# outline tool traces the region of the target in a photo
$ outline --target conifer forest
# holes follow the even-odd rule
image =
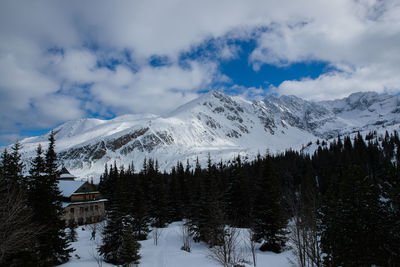
[[[113,264],[127,266],[141,261],[139,241],[147,239],[151,228],[162,228],[175,221],[183,221],[189,237],[196,242],[202,242],[211,248],[226,247],[227,237],[233,234],[228,229],[247,229],[260,250],[279,253],[290,248],[295,256],[296,266],[400,266],[400,148],[399,137],[397,131],[378,137],[374,131],[364,137],[360,134],[353,136],[337,137],[333,142],[317,141],[318,148],[312,156],[291,150],[278,154],[262,153],[252,160],[238,156],[227,163],[209,157],[207,166],[203,169],[198,162],[179,162],[169,171],[160,171],[157,159],[149,158],[145,159],[142,166],[120,166],[116,163],[105,167],[98,186],[99,190],[108,201],[106,205],[107,219],[102,235],[103,239],[98,251],[105,261]],[[73,227],[66,232],[67,227],[60,217],[62,210],[59,192],[56,185],[57,169],[60,165],[54,151],[55,135],[51,135],[46,152],[39,146],[28,175],[23,175],[18,142],[10,152],[2,152],[0,168],[0,213],[0,266],[52,266],[66,262],[73,252],[68,245],[73,239]],[[242,266],[230,259],[220,265],[227,266]],[[185,245],[181,249],[191,251]]]

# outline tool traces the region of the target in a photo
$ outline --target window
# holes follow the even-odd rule
[[[74,214],[74,208],[70,208],[70,213]]]
[[[90,206],[90,211],[93,211],[94,207],[93,209],[93,206]]]
[[[98,211],[98,205],[95,205],[95,210]]]
[[[83,211],[83,207],[80,207],[80,213],[83,213],[84,209]]]
[[[85,211],[88,211],[88,207],[85,207]]]

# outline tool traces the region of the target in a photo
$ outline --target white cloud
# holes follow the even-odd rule
[[[201,89],[201,86],[208,84],[212,81],[216,67],[212,64],[200,64],[193,61],[188,69],[183,69],[176,65],[155,68],[146,66],[136,73],[130,73],[124,68],[117,68],[115,72],[112,72],[94,84],[91,90],[96,100],[106,105],[111,107],[118,112],[135,112],[160,113],[168,111],[192,99],[196,94],[196,90]]]
[[[225,38],[253,38],[254,29],[267,29],[258,35],[257,46],[248,59],[254,70],[265,64],[286,65],[296,62],[315,60],[328,62],[336,71],[324,74],[314,80],[286,81],[274,89],[281,94],[295,94],[306,98],[323,99],[341,97],[354,91],[365,90],[399,92],[400,54],[400,6],[397,0],[339,0],[331,1],[309,0],[262,0],[246,1],[238,0],[204,1],[156,0],[138,1],[132,0],[110,1],[106,0],[72,1],[19,1],[5,0],[0,2],[0,134],[29,127],[50,127],[65,120],[77,118],[87,113],[107,115],[111,113],[138,112],[164,112],[195,97],[197,89],[206,89],[216,81],[230,80],[218,72],[218,63],[204,60],[185,62],[190,67],[184,68],[177,62],[181,52],[188,51],[211,38],[217,39],[218,60],[230,60],[236,58],[240,48],[226,43]],[[168,57],[169,64],[155,68],[148,64],[149,58],[154,55]],[[239,90],[243,95],[256,98],[263,95],[262,88],[251,88]],[[122,63],[113,70],[97,64],[114,58]],[[59,50],[59,53],[48,53],[49,49]],[[90,84],[85,88],[80,88],[81,84]]]
[[[349,72],[342,72],[336,71],[321,75],[315,79],[306,78],[299,81],[286,81],[279,85],[279,87],[274,89],[277,93],[285,95],[296,95],[303,98],[311,100],[321,100],[341,98],[348,96],[350,92],[369,91],[375,91],[381,93],[395,93],[399,91],[400,77],[393,71],[390,73],[383,73],[374,66],[369,67],[358,68]]]
[[[142,66],[134,72],[127,67],[122,65],[115,66],[115,70],[111,70],[104,67],[101,68],[97,67],[96,54],[87,50],[66,50],[64,55],[58,54],[53,56],[52,63],[54,74],[61,81],[65,81],[64,86],[69,89],[65,93],[81,93],[79,89],[73,86],[74,83],[82,84],[90,83],[86,97],[95,102],[100,103],[112,109],[115,113],[119,114],[128,112],[139,113],[160,113],[168,111],[192,99],[195,95],[196,90],[201,89],[209,84],[217,77],[221,80],[222,78],[218,76],[216,64],[211,62],[204,62],[186,61],[187,66],[183,68],[176,62],[165,66],[157,67],[153,67],[147,64]],[[100,105],[87,105],[92,110]]]
[[[286,24],[276,24],[263,34],[258,41],[258,47],[251,53],[250,60],[256,70],[263,64],[286,65],[293,63],[313,60],[329,62],[330,66],[339,70],[324,74],[314,80],[310,79],[303,79],[299,81],[285,81],[276,89],[279,94],[292,94],[311,99],[329,99],[346,96],[352,92],[361,91],[395,92],[400,90],[400,83],[397,77],[400,69],[400,18],[394,14],[400,14],[400,4],[395,1],[331,1],[325,8],[319,7],[320,12],[313,13],[305,23],[296,25]],[[303,12],[300,8],[299,12]]]

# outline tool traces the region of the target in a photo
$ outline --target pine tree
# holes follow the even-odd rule
[[[149,225],[150,219],[148,213],[148,201],[147,197],[144,192],[144,185],[145,181],[143,176],[139,174],[135,179],[133,189],[132,200],[129,215],[131,215],[132,219],[131,223],[135,238],[138,240],[145,240],[149,232]]]
[[[240,156],[238,156],[232,167],[230,178],[230,182],[228,188],[227,197],[228,199],[227,208],[231,223],[238,227],[248,227],[250,223],[251,217],[251,211],[250,194],[249,183],[242,165]]]
[[[381,265],[386,265],[382,261],[384,253],[383,248],[385,242],[385,236],[382,232],[382,225],[385,219],[384,206],[380,199],[379,187],[374,182],[371,176],[368,176],[358,165],[352,165],[349,168],[338,173],[339,179],[339,184],[336,189],[332,188],[322,208],[322,249],[325,254],[324,263],[328,266],[370,266],[374,264]]]
[[[105,261],[113,264],[127,266],[132,263],[139,263],[140,256],[139,253],[140,245],[137,241],[137,237],[138,235],[134,227],[137,227],[137,218],[126,214],[129,207],[125,206],[127,202],[114,201],[107,212],[107,223],[103,233],[103,244],[99,249],[100,254],[104,257]],[[121,189],[121,186],[116,188]]]
[[[256,241],[264,241],[259,250],[265,251],[269,250],[277,253],[282,251],[286,243],[285,230],[287,226],[287,220],[285,216],[284,207],[282,201],[282,197],[279,179],[273,169],[270,156],[266,156],[264,160],[263,173],[258,179],[257,189],[253,211],[253,221],[252,230],[255,232],[254,237]]]
[[[16,142],[12,148],[13,151],[11,155],[11,172],[10,174],[12,178],[13,179],[19,184],[23,186],[24,186],[24,181],[22,173],[24,166],[24,165],[21,160],[21,157],[20,150],[22,146],[21,145],[19,142]]]
[[[103,244],[99,248],[99,253],[104,257],[105,261],[114,264],[120,264],[118,252],[120,246],[122,234],[122,215],[118,208],[117,204],[113,204],[111,208],[107,212],[107,223],[102,233],[103,237]]]
[[[68,231],[67,238],[69,242],[76,242],[77,240],[77,233],[76,231],[77,225],[75,221],[76,220],[70,220],[68,223],[67,228],[68,226]]]
[[[224,232],[225,220],[223,211],[221,207],[221,202],[219,198],[221,195],[218,191],[218,187],[216,179],[216,169],[215,164],[213,164],[209,154],[208,161],[207,170],[204,172],[200,187],[201,193],[197,205],[197,216],[192,217],[190,228],[194,235],[195,241],[204,241],[211,247],[220,244]]]
[[[19,153],[20,145],[17,143],[13,148],[13,154],[8,154],[6,149],[2,154],[0,165],[0,252],[0,266],[36,266],[38,262],[36,258],[37,242],[37,236],[41,231],[41,226],[32,221],[33,212],[29,204],[24,179],[22,172],[23,165],[21,162],[21,157]]]
[[[153,181],[153,192],[150,194],[153,196],[152,207],[151,206],[153,217],[153,221],[152,226],[154,227],[161,228],[165,226],[168,221],[168,214],[167,197],[167,193],[164,178],[159,172],[158,168],[158,160],[156,163],[152,181]]]
[[[0,174],[3,178],[4,180],[7,176],[8,169],[7,171],[7,169],[10,161],[9,157],[10,157],[7,149],[4,149],[4,150],[1,155],[0,166]]]
[[[33,218],[36,223],[44,227],[43,232],[38,236],[39,248],[39,257],[40,265],[46,266],[50,266],[62,263],[68,260],[73,249],[69,247],[69,242],[66,236],[65,230],[66,226],[64,220],[60,219],[64,210],[61,203],[62,198],[57,183],[57,156],[54,149],[55,145],[54,133],[51,133],[49,139],[50,143],[45,156],[45,160],[42,159],[40,146],[38,147],[36,156],[32,163],[31,175],[36,175],[30,179],[29,198],[29,202],[34,212]]]
[[[7,149],[4,150],[1,156],[1,161],[0,166],[1,174],[4,179],[8,179],[17,185],[15,185],[15,186],[21,189],[25,186],[23,177],[22,173],[24,166],[24,165],[21,160],[21,156],[19,150],[20,152],[21,147],[20,143],[16,142],[12,148],[12,154],[8,153]]]
[[[130,266],[131,263],[138,264],[141,257],[139,253],[140,248],[141,246],[134,237],[134,233],[132,227],[129,223],[125,222],[124,221],[123,225],[121,241],[121,246],[119,249],[118,255],[120,264],[124,266]]]
[[[31,169],[30,167],[29,174],[33,177],[37,177],[44,176],[46,171],[45,162],[43,157],[43,153],[42,146],[39,144],[36,150],[36,157],[32,160],[31,165]]]

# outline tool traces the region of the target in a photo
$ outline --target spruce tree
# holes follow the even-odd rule
[[[127,266],[132,263],[138,263],[140,258],[139,251],[140,245],[137,240],[140,237],[145,234],[143,228],[147,227],[147,221],[145,227],[141,223],[143,222],[139,216],[133,212],[133,208],[137,208],[142,203],[133,201],[129,192],[130,187],[133,185],[130,180],[133,176],[129,168],[126,174],[122,165],[119,172],[115,165],[115,163],[109,176],[114,180],[115,184],[112,192],[113,196],[107,211],[107,223],[103,233],[103,243],[99,250],[100,253],[108,263]],[[133,195],[137,194],[135,191]]]
[[[134,236],[134,233],[131,225],[125,221],[123,224],[122,234],[121,241],[121,247],[120,245],[118,256],[120,264],[124,266],[131,266],[132,262],[134,264],[139,264],[139,261],[141,257],[139,253],[140,247],[141,247],[140,243],[138,243]]]
[[[20,151],[21,147],[20,143],[16,142],[12,148],[12,153],[8,153],[7,149],[4,150],[1,156],[0,168],[2,177],[11,181],[16,184],[18,185],[15,186],[21,189],[25,186],[25,185],[22,173],[24,166],[24,165],[21,160],[21,158]]]
[[[132,225],[132,230],[134,231],[134,235],[137,240],[145,240],[149,232],[149,225],[150,219],[148,213],[148,201],[147,197],[144,192],[144,185],[145,181],[143,176],[139,174],[136,177],[133,188],[133,194],[131,195],[132,203],[129,214],[131,215],[132,219],[131,223]]]
[[[385,209],[380,197],[379,187],[374,182],[371,176],[368,176],[358,165],[351,165],[349,168],[339,172],[338,177],[339,184],[336,188],[332,187],[328,195],[322,208],[322,249],[325,254],[324,263],[328,266],[357,266],[386,265],[383,261],[384,255],[385,234],[383,234],[385,217]]]
[[[119,257],[118,252],[120,245],[122,234],[122,215],[118,208],[118,204],[113,204],[107,212],[107,223],[102,233],[103,237],[103,244],[99,248],[100,254],[104,257],[105,261],[114,264],[119,264]]]
[[[282,200],[282,196],[280,186],[280,181],[273,168],[270,156],[265,157],[261,176],[257,180],[257,188],[253,210],[253,222],[252,229],[254,232],[254,240],[263,242],[260,248],[263,251],[269,250],[277,253],[281,252],[285,245],[286,241],[285,233],[286,234],[285,228],[287,227],[287,219],[285,215],[284,206]]]
[[[38,262],[36,257],[37,251],[37,236],[41,230],[41,226],[37,224],[33,221],[33,211],[29,205],[29,200],[27,195],[25,179],[22,175],[23,164],[21,162],[21,156],[19,153],[20,146],[18,143],[13,146],[13,153],[9,154],[5,149],[1,156],[0,169],[0,250],[0,266],[37,266]]]
[[[195,241],[204,241],[211,247],[220,244],[224,231],[225,221],[225,217],[221,206],[221,202],[219,198],[221,195],[218,191],[218,187],[216,179],[216,169],[215,164],[213,164],[209,154],[207,169],[203,174],[203,180],[202,178],[200,187],[201,193],[197,205],[198,205],[197,216],[192,218],[190,227],[192,232],[193,232]]]
[[[76,242],[77,240],[77,234],[76,229],[78,225],[76,224],[75,220],[70,220],[68,223],[67,228],[68,226],[67,238],[69,242]]]
[[[45,266],[51,266],[63,263],[68,260],[73,249],[69,247],[69,242],[66,236],[65,230],[66,226],[64,220],[60,219],[64,211],[61,203],[62,199],[57,183],[57,156],[54,149],[55,145],[54,133],[52,132],[49,139],[49,146],[44,159],[42,159],[40,146],[38,147],[36,156],[32,163],[32,168],[29,173],[35,177],[31,177],[29,193],[30,204],[34,212],[33,220],[43,227],[43,231],[38,235],[39,247],[39,257],[40,265]]]
[[[165,186],[164,176],[159,173],[158,166],[158,160],[156,163],[152,181],[153,181],[153,191],[151,195],[153,196],[152,207],[151,206],[153,219],[152,226],[154,227],[161,228],[165,226],[168,221],[168,214],[167,197],[166,184]]]
[[[250,194],[249,183],[246,174],[242,165],[240,156],[238,156],[235,161],[233,166],[231,166],[232,171],[230,173],[230,182],[228,187],[226,209],[227,209],[230,221],[234,226],[241,227],[248,227],[250,223],[251,217],[251,211]]]

